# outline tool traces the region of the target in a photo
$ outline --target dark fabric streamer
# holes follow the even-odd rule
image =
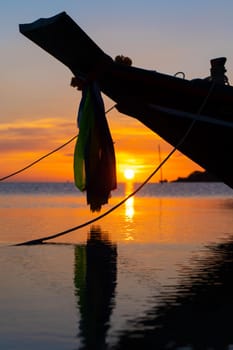
[[[105,115],[104,106],[100,91],[96,82],[92,82],[84,88],[79,110],[78,117],[79,135],[75,149],[74,160],[74,173],[76,186],[82,191],[86,190],[87,202],[89,204],[92,211],[100,211],[102,205],[107,203],[111,193],[116,187],[116,170],[114,146]]]

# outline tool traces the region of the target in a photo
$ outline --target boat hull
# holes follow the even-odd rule
[[[101,91],[116,102],[119,111],[132,117],[136,118],[192,160],[233,188],[233,87],[216,84],[206,80],[196,79],[191,81],[149,70],[127,66],[117,63],[94,43],[87,35],[64,11],[63,13],[48,19],[40,19],[33,23],[20,25],[20,32],[67,66],[78,79],[94,79],[98,81]],[[192,128],[188,134],[186,133],[192,123]],[[184,135],[188,136],[181,143]]]
[[[159,107],[141,105],[133,106],[133,108],[123,105],[118,105],[119,112],[135,117],[145,125],[159,135],[165,140],[189,158],[211,173],[217,178],[233,188],[233,166],[232,161],[233,139],[233,128],[227,123],[213,123],[205,119],[201,120],[192,119],[189,115],[186,117],[177,111],[172,113],[171,112]],[[182,138],[187,135],[184,140]]]

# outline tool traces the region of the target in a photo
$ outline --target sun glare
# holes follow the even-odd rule
[[[132,169],[125,169],[124,172],[124,177],[128,180],[129,180],[133,179],[135,175],[135,171]]]

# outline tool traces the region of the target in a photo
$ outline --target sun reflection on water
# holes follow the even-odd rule
[[[125,215],[126,221],[132,221],[133,218],[135,213],[134,206],[134,197],[130,197],[125,203]],[[133,182],[131,181],[127,181],[126,183],[125,192],[125,196],[127,196],[133,192],[134,188]]]
[[[126,224],[125,231],[125,241],[135,240],[134,239],[133,234],[134,230],[132,226],[135,213],[134,204],[134,197],[129,197],[125,203],[125,220]],[[133,192],[134,188],[133,182],[129,180],[126,183],[125,192],[125,196],[127,196],[131,193]]]
[[[126,221],[132,221],[132,220],[134,216],[135,211],[134,210],[134,197],[130,197],[125,203],[125,215]]]

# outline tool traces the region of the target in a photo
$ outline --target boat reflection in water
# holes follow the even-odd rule
[[[148,310],[147,315],[135,320],[130,321],[126,330],[122,332],[117,344],[113,349],[154,349],[158,350],[163,349],[184,349],[191,350],[198,349],[205,350],[209,349],[216,350],[229,350],[233,348],[233,328],[232,324],[233,306],[233,285],[232,281],[233,271],[233,237],[227,240],[207,247],[202,251],[193,259],[191,267],[181,267],[179,278],[180,282],[174,289],[166,290],[166,286],[160,296],[154,299],[154,305],[157,305]]]
[[[82,349],[93,349],[97,350],[106,348],[106,337],[110,322],[110,318],[114,305],[115,291],[117,275],[117,247],[108,239],[108,235],[98,227],[92,227],[89,234],[86,245],[75,247],[75,273],[74,280],[80,316],[79,336],[82,342]]]

